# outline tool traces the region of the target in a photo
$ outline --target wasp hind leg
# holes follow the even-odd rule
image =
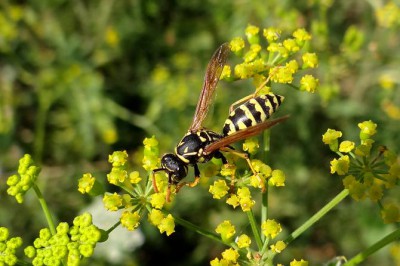
[[[245,159],[251,170],[253,174],[253,175],[257,177],[260,183],[263,194],[266,190],[265,183],[261,178],[260,175],[256,172],[247,153],[237,151],[229,147],[225,147],[220,149],[222,150],[220,151],[228,152],[234,155],[243,159]]]

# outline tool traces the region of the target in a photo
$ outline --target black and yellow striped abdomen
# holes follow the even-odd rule
[[[263,95],[253,98],[246,102],[240,105],[231,112],[225,122],[223,130],[223,135],[226,136],[230,135],[236,132],[247,128],[261,123],[267,120],[276,110],[280,105],[285,98],[282,96],[269,93],[270,94]]]

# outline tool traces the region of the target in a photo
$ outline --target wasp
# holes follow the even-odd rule
[[[168,175],[167,201],[169,201],[171,185],[176,185],[176,192],[184,185],[192,187],[198,184],[200,177],[200,172],[197,164],[207,162],[213,158],[221,159],[223,165],[228,163],[222,152],[230,152],[245,159],[254,173],[255,173],[247,154],[235,151],[229,144],[254,136],[267,129],[287,119],[288,115],[274,120],[267,120],[270,116],[279,106],[284,98],[281,96],[270,93],[263,95],[250,97],[244,103],[240,103],[235,109],[231,105],[229,117],[226,120],[221,134],[215,132],[204,128],[202,124],[207,115],[218,82],[230,50],[228,43],[224,43],[215,51],[209,62],[207,67],[201,92],[191,126],[187,132],[175,148],[174,153],[167,153],[162,156],[161,161],[161,167],[152,171],[152,179],[154,191],[159,192],[155,179],[155,173],[159,171],[165,171]],[[180,182],[188,175],[188,166],[193,166],[194,170],[194,181],[190,183]]]

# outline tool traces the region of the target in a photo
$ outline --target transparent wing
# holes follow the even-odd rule
[[[192,124],[189,129],[192,131],[196,131],[201,128],[204,120],[207,115],[213,96],[214,92],[227,59],[230,50],[228,43],[224,43],[215,51],[213,55],[208,64],[205,75],[202,90],[197,105]]]
[[[204,152],[205,154],[209,154],[213,152],[229,145],[238,141],[257,135],[263,131],[279,123],[284,121],[289,118],[289,114],[285,116],[273,120],[269,120],[257,125],[249,127],[245,129],[236,132],[217,141],[210,144],[205,147]]]

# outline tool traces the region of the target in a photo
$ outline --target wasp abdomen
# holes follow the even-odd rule
[[[223,135],[226,136],[230,135],[236,132],[247,128],[261,123],[267,120],[276,110],[280,105],[285,98],[282,96],[269,93],[270,94],[263,95],[253,98],[246,102],[240,105],[231,112],[228,118],[225,122],[223,129]]]

